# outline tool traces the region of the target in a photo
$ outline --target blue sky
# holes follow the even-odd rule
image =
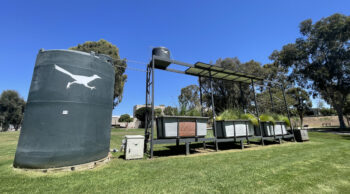
[[[65,49],[87,41],[96,41],[100,39],[106,39],[118,47],[122,58],[144,62],[149,61],[152,47],[159,46],[165,46],[170,49],[172,58],[189,63],[194,63],[198,61],[209,62],[215,62],[218,58],[237,57],[243,62],[253,59],[264,64],[270,62],[268,58],[274,49],[279,49],[284,45],[293,41],[300,36],[298,26],[301,21],[311,18],[315,21],[333,14],[338,13],[349,15],[350,11],[350,0],[332,0],[254,1],[199,1],[165,1],[158,0],[142,1],[62,1],[27,1],[1,0],[0,5],[0,65],[1,69],[0,84],[0,92],[7,89],[17,90],[26,100],[28,93],[36,56],[40,48],[49,49]],[[155,104],[176,105],[181,88],[198,82],[195,77],[188,76],[156,70]],[[132,114],[132,105],[145,103],[145,72],[127,70],[128,80],[125,86],[123,102],[112,111],[115,116],[126,113]],[[145,64],[129,63],[129,67],[145,69]]]

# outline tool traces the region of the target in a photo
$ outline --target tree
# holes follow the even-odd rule
[[[344,109],[344,113],[346,116],[347,122],[349,127],[350,125],[349,117],[350,113],[350,95],[348,95],[346,101]]]
[[[178,99],[181,109],[186,109],[186,110],[190,109],[199,108],[200,104],[199,93],[199,87],[196,85],[190,85],[181,89],[181,93],[178,97]]]
[[[122,101],[124,85],[127,79],[127,75],[124,74],[125,70],[126,66],[127,68],[126,60],[121,60],[119,54],[119,49],[114,45],[105,40],[102,39],[96,42],[92,41],[88,41],[83,44],[79,44],[75,47],[72,47],[68,49],[81,51],[85,52],[89,52],[93,51],[98,54],[104,54],[108,55],[112,57],[114,66],[115,74],[114,95],[114,101],[113,106],[115,107],[116,106]]]
[[[216,79],[212,79],[213,86],[213,90],[215,109],[216,113],[221,112],[226,109],[241,108],[245,107],[246,109],[250,107],[253,96],[250,90],[250,84],[240,84],[236,82],[222,80]],[[231,69],[238,72],[243,72],[246,74],[253,75],[259,77],[265,77],[267,71],[257,62],[252,60],[246,63],[241,63],[238,58],[227,58],[225,59],[218,59],[215,65],[228,69]],[[201,79],[203,91],[203,104],[207,107],[211,107],[211,95],[209,78],[202,77]]]
[[[152,109],[149,107],[142,107],[138,109],[135,112],[135,117],[142,122],[141,126],[144,126],[145,118],[147,113],[150,117],[151,115]],[[156,108],[154,111],[155,115],[155,117],[163,115],[162,114],[162,110],[160,108]]]
[[[13,125],[16,130],[20,127],[23,119],[23,115],[25,106],[25,102],[23,98],[21,98],[17,92],[13,90],[6,90],[4,91],[3,91],[0,97],[0,124],[2,128],[3,131],[7,131],[10,125]]]
[[[300,32],[303,36],[297,39],[293,44],[284,45],[281,51],[274,51],[273,56],[276,63],[287,68],[292,67],[292,72],[289,77],[290,80],[297,82],[299,86],[313,89],[314,96],[319,95],[328,103],[334,107],[338,116],[341,128],[345,127],[343,116],[343,110],[346,98],[350,93],[350,20],[350,16],[338,14],[334,14],[313,24],[311,18],[300,23]]]
[[[298,115],[300,119],[300,123],[301,129],[303,126],[303,119],[306,112],[312,108],[312,103],[309,97],[309,94],[304,90],[298,87],[297,88],[293,88],[289,89],[286,93],[291,96],[292,99],[294,99],[294,103],[290,104],[296,109],[296,112]]]
[[[274,88],[270,88],[271,94],[270,98],[269,90],[267,89],[263,89],[262,93],[257,93],[257,101],[260,113],[269,113],[286,114],[286,108],[285,103],[283,98],[283,94],[281,88],[276,88],[272,87]],[[287,105],[291,105],[294,103],[294,99],[287,93],[285,93],[285,97],[287,102]],[[271,96],[272,100],[272,105],[271,102]]]
[[[131,122],[133,122],[133,118],[131,118],[129,114],[125,114],[121,115],[118,121],[119,122],[126,122],[127,123],[126,128],[128,128],[128,124]]]
[[[151,113],[151,108],[149,107],[142,107],[138,109],[135,111],[135,117],[139,120],[143,122],[145,121],[145,117],[148,112],[149,116]]]
[[[177,115],[178,111],[179,110],[175,107],[167,106],[164,110],[164,115],[167,115],[172,116]]]

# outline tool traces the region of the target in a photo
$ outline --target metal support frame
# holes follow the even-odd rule
[[[201,76],[199,76],[198,80],[199,78],[199,83],[200,95],[200,99],[201,113],[202,118],[204,114],[203,111],[203,104],[202,93],[202,89]]]
[[[203,146],[206,147],[206,142],[210,142],[210,141],[214,142],[216,146],[216,151],[217,149],[216,135],[215,138],[186,138],[164,139],[154,139],[154,131],[155,127],[154,125],[155,121],[154,100],[154,78],[155,62],[156,56],[152,56],[151,64],[147,65],[146,78],[146,106],[147,110],[151,105],[151,112],[146,111],[145,122],[145,140],[144,151],[146,154],[147,150],[147,144],[150,143],[150,158],[153,158],[153,151],[154,144],[159,144],[176,143],[177,147],[181,143],[185,143],[186,151],[187,156],[190,152],[190,146],[191,142],[203,142]],[[189,67],[192,67],[192,65],[174,60],[169,60],[173,63]],[[214,131],[214,134],[216,134],[216,127],[213,127]],[[175,70],[172,72],[181,73],[181,72]],[[201,96],[201,106],[202,104],[202,94]],[[213,103],[213,111],[214,109],[214,101]],[[215,111],[213,114],[215,115]]]
[[[154,157],[153,156],[153,148],[154,144],[175,143],[178,147],[179,143],[185,143],[186,151],[186,155],[190,153],[190,142],[202,142],[205,149],[206,145],[206,142],[214,141],[216,151],[218,151],[218,142],[228,142],[232,141],[236,142],[240,142],[241,148],[244,149],[243,141],[247,140],[248,143],[251,138],[259,138],[259,136],[251,136],[239,137],[219,139],[217,137],[216,114],[215,109],[213,89],[212,76],[211,70],[209,68],[209,76],[204,76],[209,78],[210,84],[211,99],[212,103],[213,123],[213,128],[214,138],[186,138],[164,139],[154,139],[154,125],[155,121],[154,100],[154,80],[155,60],[163,60],[175,64],[188,67],[194,67],[193,65],[178,61],[174,60],[165,60],[156,56],[152,55],[151,63],[147,65],[146,78],[146,106],[147,110],[151,105],[151,112],[146,111],[145,122],[145,144],[144,148],[147,153],[147,144],[150,143],[150,158]],[[276,140],[276,137],[280,141],[285,138],[294,138],[294,130],[291,125],[292,133],[286,135],[271,137],[263,137],[259,115],[258,105],[256,99],[255,87],[253,78],[250,78],[254,96],[254,103],[258,119],[261,141],[262,145],[264,145],[264,139],[268,140],[272,139]],[[203,108],[202,89],[201,76],[195,75],[199,77],[200,92],[201,114],[203,117]],[[288,116],[290,122],[290,115],[285,97],[284,87],[282,84],[281,88],[283,92],[283,96]],[[243,111],[245,108],[242,87],[240,82],[239,86],[241,93],[241,100],[243,104]],[[178,70],[173,69],[164,69],[167,71],[185,74],[192,75]],[[273,110],[274,108],[271,92],[269,87],[270,99]],[[276,82],[265,81],[272,84]]]
[[[212,127],[215,139],[215,148],[217,152],[218,150],[218,144],[217,137],[217,133],[216,128],[217,130],[216,123],[216,115],[215,111],[214,98],[213,89],[212,80],[211,71],[209,71],[210,81],[210,88],[211,96],[212,106],[213,122],[213,127]]]
[[[285,106],[287,112],[288,118],[290,125],[293,136],[293,141],[295,141],[295,138],[293,126],[291,122],[289,108],[288,110],[288,106],[285,95],[285,88],[283,83],[281,86],[281,88],[282,92]]]
[[[147,65],[146,78],[146,104],[145,133],[145,153],[147,150],[147,144],[149,141],[150,145],[150,156],[152,159],[153,155],[153,146],[154,118],[154,64],[154,59],[152,56],[152,59],[151,64]],[[151,114],[150,116],[148,110],[150,103],[151,105]]]
[[[258,108],[258,105],[256,100],[256,96],[255,89],[254,81],[255,80],[251,79],[251,83],[253,91],[254,99],[254,103],[255,107],[258,120],[258,125],[261,137],[261,144],[264,145],[264,139],[261,127],[260,118],[259,118],[260,116]]]

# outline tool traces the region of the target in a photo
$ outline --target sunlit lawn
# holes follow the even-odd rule
[[[49,173],[17,171],[12,168],[13,160],[19,133],[15,132],[0,133],[0,193],[78,193],[82,192],[93,193],[201,193],[282,193],[290,192],[295,193],[350,193],[350,136],[343,136],[314,132],[310,133],[311,141],[306,143],[283,143],[282,145],[272,144],[263,147],[255,145],[251,148],[241,150],[234,146],[230,147],[224,151],[215,152],[209,147],[210,152],[204,154],[196,153],[186,156],[182,146],[176,155],[166,156],[159,154],[170,150],[168,146],[156,146],[156,158],[139,160],[126,161],[122,159],[122,153],[114,153],[112,161],[105,165],[91,170],[70,172]],[[122,129],[112,129],[111,148],[119,149],[123,136],[127,134],[143,134],[143,130],[137,129],[128,130]]]

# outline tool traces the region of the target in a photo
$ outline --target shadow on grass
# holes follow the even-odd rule
[[[350,140],[350,135],[340,135],[341,138],[346,140]]]
[[[165,157],[170,156],[185,155],[186,153],[186,146],[183,144],[178,145],[180,146],[173,145],[163,146],[163,148],[165,147],[166,149],[159,150],[155,150],[152,154],[156,157]],[[190,154],[202,153],[204,149],[202,143],[192,143],[194,144],[190,144]],[[213,143],[206,143],[206,148],[204,152],[208,152],[215,151]]]

